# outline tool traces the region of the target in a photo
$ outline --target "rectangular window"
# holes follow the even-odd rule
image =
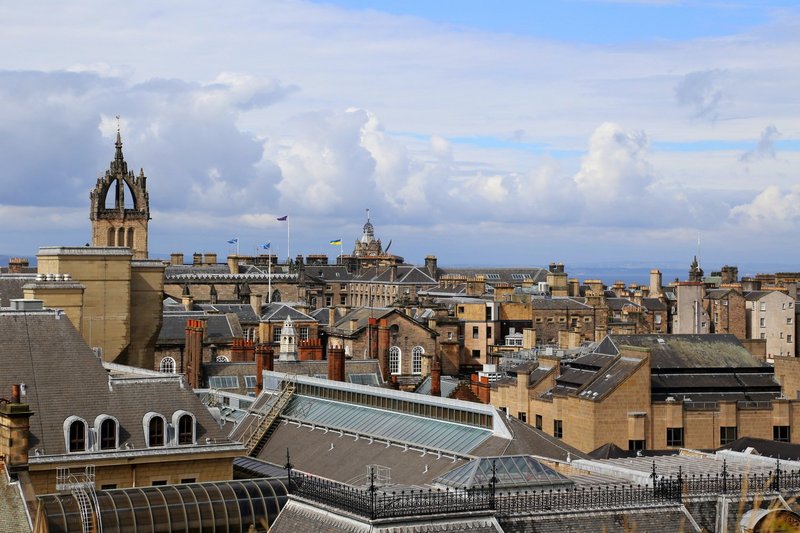
[[[563,436],[563,424],[562,420],[554,420],[554,436],[558,438],[562,438]]]
[[[526,422],[527,420],[527,414],[524,412],[518,412],[518,419],[523,422]]]
[[[492,328],[491,326],[487,326],[487,339],[491,339],[492,337]]]
[[[346,305],[346,294],[341,294],[340,297],[340,305]]]
[[[486,309],[485,314],[485,318],[488,322],[493,320],[493,307],[491,306],[487,306]]]
[[[666,445],[670,447],[676,447],[684,445],[684,437],[683,428],[682,427],[678,428],[666,428],[666,441],[667,439]]]
[[[760,305],[760,310],[762,311],[766,311],[766,303],[764,302],[763,301]]]
[[[788,317],[786,321],[787,325],[791,325],[793,323],[793,319],[790,317]]]
[[[535,415],[535,427],[540,430],[542,429],[543,425],[543,420],[542,415]]]
[[[477,326],[473,326],[472,331],[472,338],[474,339],[478,339],[479,337],[479,327]]]
[[[662,323],[662,315],[658,314],[657,314],[655,315],[654,316],[654,324],[659,325]]]
[[[720,446],[725,445],[730,443],[734,441],[738,438],[738,428],[735,426],[721,426],[720,429]]]
[[[248,388],[252,389],[256,388],[256,376],[244,376],[245,383],[245,387]]]
[[[760,319],[760,327],[765,327],[765,319],[766,318],[762,317]]]
[[[210,388],[221,389],[239,388],[238,376],[212,376],[208,378],[208,383]]]
[[[281,331],[282,333],[282,327],[277,327],[277,326],[273,328],[273,334],[272,339],[273,343],[280,343]]]
[[[458,306],[458,314],[463,314],[465,311],[465,307],[463,306]]]
[[[773,426],[773,440],[779,442],[790,442],[790,426]]]
[[[309,338],[309,327],[300,327],[299,330],[300,336],[300,340],[308,340]]]
[[[104,484],[99,488],[102,490],[110,490],[115,489],[117,488],[117,484]]]
[[[152,486],[163,486],[167,485],[167,480],[153,480],[151,483]]]
[[[331,307],[332,303],[332,296],[326,295],[325,298],[325,306],[327,307]]]
[[[793,335],[789,334],[787,336],[786,335],[787,343],[791,343],[792,341],[792,336]]]
[[[628,450],[633,451],[645,450],[645,440],[629,440],[629,445]]]
[[[196,483],[196,478],[182,478],[180,482],[182,484]]]
[[[480,350],[472,350],[472,357],[474,358],[478,358],[482,355],[481,354]]]

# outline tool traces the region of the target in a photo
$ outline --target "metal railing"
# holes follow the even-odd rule
[[[728,473],[725,461],[721,473],[685,476],[679,468],[678,475],[663,476],[656,473],[654,462],[650,483],[646,485],[604,485],[572,487],[560,489],[498,491],[496,487],[497,478],[493,475],[488,486],[463,489],[416,489],[389,491],[378,488],[375,482],[375,473],[371,470],[369,486],[362,488],[293,471],[287,455],[287,470],[290,494],[303,500],[328,506],[370,519],[431,515],[445,513],[481,511],[494,511],[497,516],[510,516],[527,513],[561,512],[579,509],[629,509],[643,506],[680,504],[684,497],[729,494],[756,494],[800,491],[800,471],[782,472],[779,460],[774,471],[744,475]]]

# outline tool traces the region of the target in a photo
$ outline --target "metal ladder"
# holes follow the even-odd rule
[[[294,393],[295,385],[293,381],[286,381],[282,390],[277,400],[263,417],[257,424],[250,435],[245,442],[246,447],[249,455],[253,456],[259,451],[258,447],[265,435],[275,422],[286,406]]]

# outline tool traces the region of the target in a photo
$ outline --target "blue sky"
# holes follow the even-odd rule
[[[121,114],[125,156],[132,168],[145,168],[153,213],[150,244],[153,255],[200,251],[232,252],[225,241],[238,236],[244,252],[270,240],[279,253],[338,253],[327,242],[341,237],[347,250],[360,233],[367,207],[379,237],[412,263],[434,253],[443,264],[601,264],[686,265],[696,250],[697,234],[702,235],[703,265],[739,264],[741,269],[797,269],[800,253],[790,245],[800,228],[800,110],[795,101],[800,89],[800,10],[796,2],[646,1],[479,2],[475,1],[397,2],[272,0],[196,1],[191,7],[152,1],[109,5],[96,0],[78,3],[0,4],[0,48],[13,51],[0,61],[0,253],[32,256],[40,245],[82,244],[89,239],[88,192],[113,157],[114,117]],[[276,217],[286,214],[291,220],[291,251]]]
[[[480,0],[461,0],[413,1],[397,0],[389,1],[341,0],[322,3],[354,10],[374,10],[395,14],[422,18],[433,22],[482,30],[493,33],[504,33],[565,41],[601,44],[644,42],[654,40],[680,40],[731,35],[768,22],[784,8],[797,8],[797,2],[787,1],[740,2],[736,1],[604,1],[600,0],[542,1],[509,0],[493,3]]]

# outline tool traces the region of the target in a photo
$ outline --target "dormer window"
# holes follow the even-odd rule
[[[164,417],[157,413],[151,412],[146,414],[143,423],[143,427],[146,438],[146,445],[149,447],[156,447],[165,446],[166,436],[166,422]]]
[[[63,424],[63,428],[66,450],[71,453],[76,452],[83,452],[87,450],[89,434],[87,424],[85,420],[76,416],[71,416],[66,419]]]
[[[150,421],[148,426],[149,438],[149,446],[164,446],[164,423],[162,418],[158,417],[153,417]]]
[[[69,452],[80,452],[86,450],[86,423],[80,420],[76,420],[71,423],[69,427]]]
[[[191,445],[196,443],[196,420],[194,415],[188,411],[178,410],[172,416],[172,426],[176,431],[171,438],[174,439],[174,444],[181,445]]]
[[[98,439],[92,445],[93,449],[106,450],[113,450],[119,448],[119,426],[118,422],[114,417],[107,415],[100,415],[95,419],[94,426],[94,433]]]
[[[178,428],[178,444],[180,445],[193,444],[194,438],[194,420],[190,415],[186,414],[181,416],[179,419]]]

